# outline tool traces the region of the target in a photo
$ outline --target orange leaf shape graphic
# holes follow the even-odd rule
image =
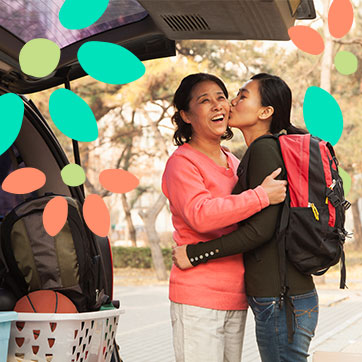
[[[2,184],[2,189],[7,192],[15,194],[25,194],[30,193],[34,191],[43,187],[46,181],[46,177],[44,173],[38,169],[29,167],[25,167],[16,170],[9,174],[5,179]]]
[[[97,235],[103,237],[107,236],[110,226],[110,217],[108,209],[102,198],[98,195],[92,194],[86,197],[83,207],[83,215],[86,223],[90,230]]]
[[[334,0],[331,5],[329,10],[328,17],[328,23],[329,31],[332,36],[336,38],[341,38],[346,35],[351,28],[353,23],[354,14],[353,13],[353,6],[349,0]]]
[[[315,30],[307,26],[299,25],[298,26],[294,26],[288,29],[288,33],[290,38],[295,45],[301,50],[305,52],[313,55],[317,55],[323,52],[324,48],[324,43],[323,39],[319,33]]]
[[[125,170],[121,169],[109,169],[101,172],[99,176],[99,180],[102,186],[109,191],[116,193],[125,193],[130,191],[136,188],[139,184],[138,178],[131,173]]]
[[[44,209],[43,216],[43,224],[46,231],[50,236],[54,236],[58,234],[63,227],[67,219],[68,213],[68,203],[62,196],[57,196],[50,201],[48,203]]]

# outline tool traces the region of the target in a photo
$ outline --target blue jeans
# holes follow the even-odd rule
[[[295,314],[293,343],[288,343],[288,338],[286,316],[284,303],[280,309],[278,297],[248,297],[249,304],[255,316],[256,330],[256,337],[260,355],[263,362],[306,362],[308,356],[308,349],[316,327],[318,318],[318,296],[316,290],[302,295],[291,296],[293,301]]]

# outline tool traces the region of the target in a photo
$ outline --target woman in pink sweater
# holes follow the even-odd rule
[[[265,179],[260,186],[237,195],[230,195],[237,180],[236,172],[239,160],[220,146],[221,139],[231,139],[233,133],[227,126],[230,107],[226,88],[222,81],[213,75],[198,73],[184,78],[175,94],[173,103],[176,111],[172,119],[176,127],[174,141],[179,147],[168,160],[162,179],[162,190],[169,200],[174,228],[174,240],[180,245],[213,239],[236,229],[236,223],[251,216],[270,204],[280,203],[285,197],[285,181],[273,180],[279,173],[281,169],[275,171]],[[244,271],[243,261],[240,254],[213,261],[195,268],[183,271],[173,266],[170,277],[170,286],[171,314],[176,362],[214,362],[240,362],[247,306],[243,279]]]

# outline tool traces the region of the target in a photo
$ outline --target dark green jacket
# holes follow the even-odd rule
[[[279,220],[282,204],[267,207],[251,217],[240,222],[237,230],[229,234],[210,241],[187,246],[187,255],[194,266],[212,259],[223,257],[240,253],[244,253],[246,295],[257,297],[279,297],[281,286],[279,272],[279,262],[277,242],[275,233]],[[265,177],[277,168],[282,166],[282,171],[277,179],[286,179],[286,174],[279,148],[276,140],[271,138],[256,139],[249,147],[249,151],[246,178],[242,178],[243,168],[243,160],[238,169],[239,180],[232,193],[240,193],[246,189],[256,187],[261,184]],[[301,274],[293,265],[287,262],[287,281],[290,289],[288,295],[296,295],[305,293],[315,289],[312,277]],[[246,185],[242,185],[242,179],[246,180]],[[203,254],[203,259],[198,257]]]

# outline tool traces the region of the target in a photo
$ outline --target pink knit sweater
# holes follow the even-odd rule
[[[268,195],[261,186],[238,195],[230,195],[237,180],[236,171],[240,161],[230,153],[226,152],[228,159],[229,169],[219,166],[211,159],[188,144],[184,144],[177,149],[168,160],[162,179],[162,188],[163,192],[169,200],[173,223],[175,230],[173,236],[178,245],[189,244],[213,239],[237,229],[235,223],[252,215],[269,205]],[[244,286],[244,269],[242,255],[236,255],[210,261],[197,267],[183,271],[173,265],[171,272],[169,296],[171,301],[179,303],[221,310],[240,310],[247,309],[247,304]]]

